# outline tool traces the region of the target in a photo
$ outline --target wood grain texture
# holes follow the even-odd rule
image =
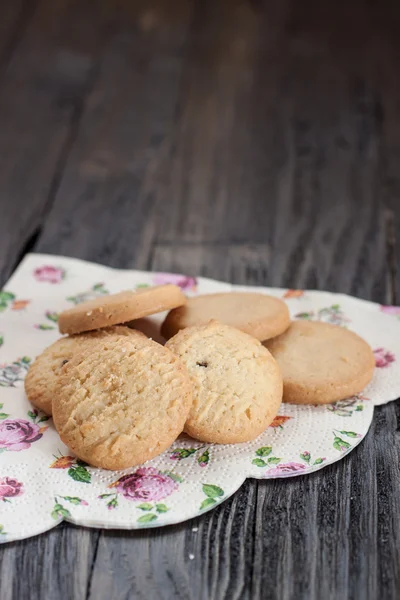
[[[158,183],[158,170],[165,154],[167,141],[175,120],[184,56],[183,52],[190,25],[192,2],[180,1],[175,3],[175,10],[165,11],[165,2],[153,2],[150,10],[145,2],[132,3],[120,3],[113,14],[112,27],[97,77],[87,101],[79,132],[64,172],[56,198],[36,247],[38,251],[62,253],[103,262],[112,266],[129,267],[147,260],[152,238],[152,213],[154,206],[154,188]]]
[[[398,72],[400,8],[390,0],[341,2],[320,1],[240,2],[201,0],[101,1],[43,0],[16,31],[17,9],[0,31],[12,50],[5,66],[0,93],[0,272],[3,282],[26,247],[85,258],[112,265],[199,274],[235,283],[317,288],[350,293],[380,302],[392,302],[398,282],[394,275],[400,256],[400,186],[397,169],[400,152],[400,95]],[[146,533],[87,530],[66,524],[37,538],[5,545],[0,554],[0,596],[1,600],[106,599],[220,600],[225,599],[320,600],[396,600],[400,593],[400,401],[376,409],[371,431],[361,445],[342,461],[310,476],[281,481],[247,481],[233,497],[197,520]]]
[[[2,600],[13,600],[18,597],[22,600],[33,599],[69,598],[74,599],[86,598],[87,588],[91,575],[91,567],[95,554],[98,535],[93,535],[93,531],[76,527],[69,525],[63,524],[49,532],[22,542],[15,542],[3,547],[0,556],[0,596]]]
[[[0,154],[2,158],[0,178],[0,196],[2,200],[2,217],[0,221],[0,253],[3,258],[0,274],[2,282],[8,277],[20,255],[26,247],[32,246],[39,233],[44,218],[57,190],[59,177],[75,133],[75,120],[78,118],[85,91],[96,63],[96,54],[102,37],[101,14],[93,1],[80,8],[76,2],[65,0],[41,1],[26,27],[25,33],[16,45],[10,62],[2,77],[0,99]]]

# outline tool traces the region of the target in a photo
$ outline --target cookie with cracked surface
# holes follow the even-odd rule
[[[104,329],[99,331],[89,332],[59,339],[41,353],[35,360],[30,367],[24,381],[25,389],[28,400],[47,415],[51,416],[52,412],[52,401],[55,394],[56,384],[61,371],[62,366],[67,362],[75,355],[85,349],[89,349],[91,344],[97,340],[105,336],[123,336],[132,334],[132,330],[126,327],[118,326]]]
[[[139,289],[135,291],[125,291],[115,294],[101,297],[78,305],[61,313],[58,322],[60,332],[64,334],[74,334],[106,327],[123,323],[182,306],[186,301],[186,297],[178,286],[169,284]]]
[[[207,324],[212,319],[239,329],[261,341],[274,337],[284,332],[290,324],[290,317],[288,308],[282,300],[265,294],[248,292],[229,292],[225,293],[208,294],[189,298],[184,306],[171,310],[167,316],[161,328],[162,335],[167,339],[175,335],[178,331],[187,327]]]
[[[186,328],[168,341],[166,346],[179,356],[188,369],[193,385],[193,403],[184,430],[190,435],[202,441],[220,443],[238,443],[253,440],[267,428],[277,414],[282,400],[282,378],[277,363],[263,345],[253,337],[239,330],[213,320],[207,325]]]
[[[320,322],[294,321],[285,333],[264,343],[281,368],[284,386],[283,401],[296,404],[323,404],[332,403],[352,396],[362,391],[372,378],[375,366],[375,360],[371,348],[361,337],[349,330],[335,325]]]
[[[161,453],[171,445],[182,431],[192,403],[192,385],[185,366],[170,350],[147,338],[142,333],[132,330],[131,335],[122,337],[117,340],[105,338],[99,339],[95,348],[89,352],[83,351],[63,366],[56,394],[53,403],[53,419],[61,439],[77,456],[91,465],[113,470],[128,468],[141,464]]]

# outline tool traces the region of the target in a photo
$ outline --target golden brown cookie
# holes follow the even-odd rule
[[[186,301],[186,297],[178,286],[168,284],[154,287],[143,288],[136,291],[125,291],[117,294],[105,296],[78,305],[61,313],[58,322],[60,333],[74,334],[124,323],[183,305]]]
[[[136,331],[131,330],[131,336],[122,336],[118,339],[100,338],[91,352],[83,351],[63,366],[53,404],[53,419],[61,439],[78,457],[94,466],[115,470],[136,466],[161,453],[170,446],[182,430],[192,403],[192,386],[185,366],[171,351]]]
[[[193,403],[184,430],[190,435],[202,441],[221,443],[236,443],[249,441],[255,438],[267,428],[278,412],[282,399],[282,378],[276,362],[259,341],[245,333],[224,324],[213,321],[206,325],[187,328],[181,331],[167,342],[166,346],[179,356],[188,369],[193,385]]]
[[[372,378],[375,365],[374,356],[370,347],[360,336],[344,328],[322,322],[294,321],[285,333],[264,343],[276,360],[282,372],[284,386],[283,401],[298,404],[323,404],[336,402],[361,392]]]
[[[104,336],[116,335],[121,336],[132,334],[132,330],[126,327],[119,326],[91,332],[61,338],[43,351],[32,364],[24,380],[25,390],[29,401],[48,415],[52,415],[52,403],[58,378],[61,373],[61,367],[75,355],[83,350],[87,349],[95,341]]]
[[[290,316],[286,304],[281,300],[274,297],[259,293],[236,292],[209,294],[189,298],[185,305],[170,311],[163,324],[161,330],[162,335],[167,339],[175,335],[178,331],[187,327],[203,325],[213,319],[241,330],[262,341],[280,334],[286,330],[290,322]]]

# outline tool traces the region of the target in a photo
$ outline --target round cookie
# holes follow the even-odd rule
[[[93,342],[104,336],[116,335],[123,336],[132,334],[132,330],[126,327],[118,326],[120,327],[112,327],[98,331],[85,333],[59,339],[41,353],[31,365],[24,381],[25,390],[29,401],[42,411],[48,415],[52,415],[52,403],[55,392],[57,380],[61,372],[61,367],[75,355],[85,349],[89,348]]]
[[[282,373],[284,386],[283,401],[296,404],[321,404],[332,403],[352,396],[362,391],[372,378],[375,365],[375,360],[371,348],[360,336],[344,328],[322,322],[294,321],[285,333],[265,343],[265,345],[277,361]]]
[[[216,320],[245,332],[262,341],[278,335],[285,331],[289,325],[290,319],[288,308],[284,302],[274,297],[259,293],[238,292],[210,294],[189,298],[185,305],[170,311],[163,324],[161,330],[162,335],[167,339],[175,335],[178,331],[187,327],[206,324],[211,320]]]
[[[124,291],[117,294],[105,296],[78,305],[61,313],[58,322],[60,332],[64,334],[74,334],[106,327],[123,323],[177,307],[186,303],[186,297],[178,286],[169,284],[152,287],[144,288],[135,291]]]
[[[267,428],[277,414],[282,400],[282,379],[277,363],[259,341],[243,332],[221,323],[213,321],[206,325],[187,328],[181,331],[167,342],[166,346],[179,356],[186,366],[192,379],[193,389],[193,402],[184,430],[193,437],[206,442],[226,443],[238,443],[253,440]]]
[[[53,403],[53,417],[56,428],[62,440],[78,457],[92,465],[113,470],[128,468],[141,464],[166,450],[182,431],[192,403],[192,386],[186,369],[180,360],[169,350],[132,329],[132,334],[118,339],[100,338],[91,352],[83,351],[63,366]]]

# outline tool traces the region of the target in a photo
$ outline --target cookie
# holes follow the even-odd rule
[[[162,335],[167,339],[175,335],[178,331],[187,327],[203,325],[213,319],[236,328],[262,341],[278,335],[285,331],[289,325],[290,319],[288,308],[284,302],[276,298],[260,293],[233,292],[227,293],[208,294],[190,298],[185,305],[170,311],[163,324],[161,330]]]
[[[94,347],[75,356],[63,366],[53,403],[53,419],[62,441],[81,459],[92,465],[113,470],[128,468],[141,464],[166,450],[182,431],[192,403],[192,386],[185,366],[170,350],[151,340],[141,333],[132,330],[131,335],[114,339],[105,337],[98,339]]]
[[[266,429],[277,414],[282,400],[282,379],[277,363],[258,340],[239,330],[215,321],[205,325],[186,328],[168,341],[166,346],[179,356],[188,369],[193,385],[193,402],[184,430],[193,437],[203,441],[227,444],[245,442],[254,439]]]
[[[345,399],[362,391],[372,378],[375,365],[374,356],[370,347],[360,336],[344,328],[322,322],[294,321],[285,333],[265,343],[265,345],[277,361],[282,373],[284,386],[283,401],[296,404],[326,404]]]
[[[52,401],[55,393],[56,383],[58,378],[61,373],[61,367],[75,355],[84,349],[89,348],[93,341],[97,340],[103,336],[117,335],[122,336],[132,334],[132,330],[125,327],[111,327],[100,331],[90,332],[69,337],[65,337],[61,338],[43,351],[32,364],[24,380],[25,390],[29,401],[42,411],[48,415],[52,415]]]
[[[78,305],[61,313],[58,322],[60,332],[64,334],[74,334],[123,323],[177,307],[186,303],[186,297],[178,286],[168,284],[154,287],[143,288],[136,291],[125,291],[117,294],[105,296]]]

